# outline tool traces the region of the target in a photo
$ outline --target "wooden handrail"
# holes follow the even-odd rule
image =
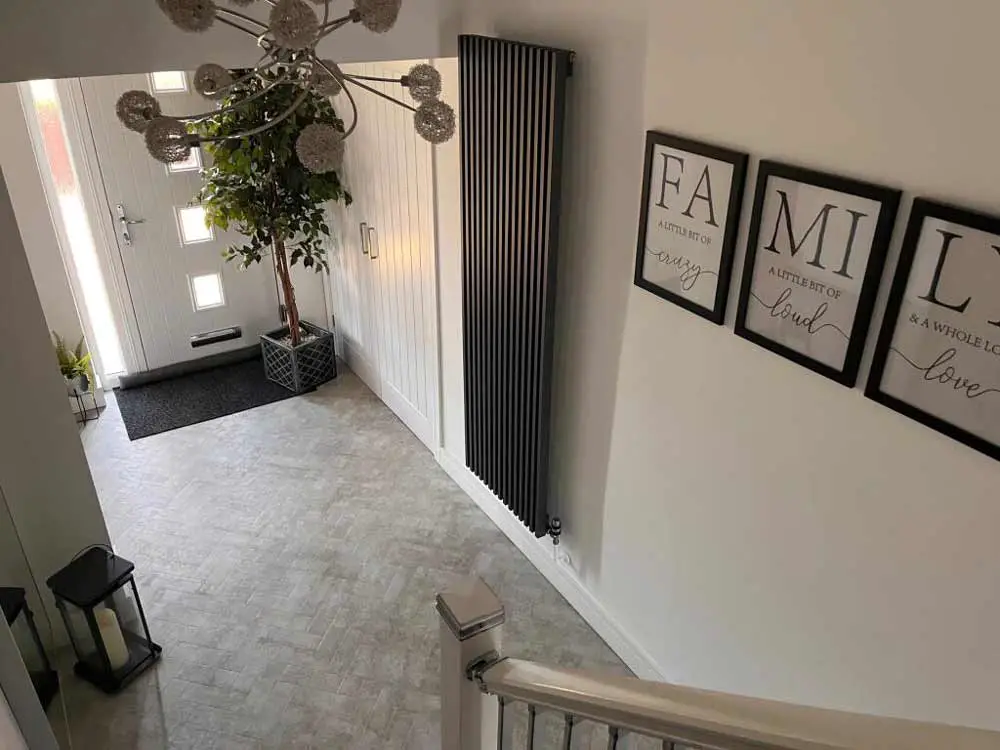
[[[1000,732],[902,720],[813,708],[586,671],[555,668],[519,659],[505,659],[483,670],[477,678],[486,692],[593,721],[684,744],[728,750],[1000,750]]]

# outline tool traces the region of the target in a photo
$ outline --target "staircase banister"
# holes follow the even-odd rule
[[[696,689],[588,671],[557,668],[519,659],[503,659],[477,674],[482,689],[491,694],[572,715],[579,720],[589,720],[684,744],[729,750],[942,750],[1000,750],[1000,732],[835,711]]]

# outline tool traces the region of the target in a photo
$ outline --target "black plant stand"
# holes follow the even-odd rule
[[[79,422],[85,424],[92,420],[96,420],[100,415],[100,408],[97,402],[95,389],[90,390],[82,393],[78,390],[74,389],[71,395],[76,399],[77,406],[80,417]],[[89,396],[93,402],[93,417],[90,414],[91,409],[86,406],[86,397]]]

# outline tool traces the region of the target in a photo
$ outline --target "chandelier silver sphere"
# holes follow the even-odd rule
[[[446,142],[454,135],[456,124],[455,112],[451,106],[439,100],[432,100],[423,103],[416,111],[414,118],[414,122],[417,133],[424,139],[433,144],[440,144]]]
[[[378,33],[384,33],[390,30],[395,24],[401,8],[401,0],[355,0],[355,10],[359,17],[362,24],[371,31]]]
[[[187,159],[191,151],[191,141],[184,123],[173,117],[160,117],[151,121],[145,129],[144,134],[147,149],[152,157],[158,161],[169,164]]]
[[[337,96],[343,89],[343,85],[341,81],[343,78],[343,74],[337,64],[331,60],[327,59],[322,61],[323,65],[317,64],[314,68],[310,77],[309,81],[314,91],[324,96]]]
[[[188,32],[203,32],[212,26],[216,16],[216,6],[213,0],[157,0],[158,5],[177,27]]]
[[[412,67],[403,81],[404,85],[408,87],[412,98],[420,102],[430,101],[439,97],[442,87],[442,81],[440,73],[431,65],[423,63]]]
[[[196,69],[193,79],[193,86],[198,93],[207,98],[214,99],[221,99],[225,94],[227,89],[233,82],[233,76],[226,68],[214,63],[204,63]]]
[[[439,99],[442,88],[441,76],[430,64],[416,64],[405,76],[389,78],[346,73],[332,60],[319,58],[316,48],[326,37],[349,24],[357,23],[376,33],[387,33],[398,21],[402,0],[353,0],[353,7],[339,17],[332,11],[336,0],[268,0],[266,4],[248,0],[155,0],[174,25],[187,32],[202,32],[220,24],[248,35],[263,53],[256,67],[236,73],[214,63],[205,63],[194,72],[193,89],[207,98],[221,100],[231,93],[224,109],[188,115],[164,115],[159,102],[146,91],[128,91],[116,103],[116,115],[126,128],[144,134],[149,154],[165,163],[187,159],[192,147],[204,142],[248,138],[263,132],[293,115],[310,94],[329,97],[345,92],[351,116],[342,130],[323,123],[310,123],[300,133],[295,149],[304,167],[320,174],[338,168],[343,161],[345,139],[356,130],[359,115],[353,91],[366,91],[386,99],[414,113],[415,132],[432,144],[441,144],[455,135],[455,111]],[[187,125],[210,120],[220,111],[231,111],[245,107],[277,86],[296,86],[300,92],[284,112],[268,112],[259,125],[237,134],[222,136],[188,133]],[[375,87],[373,83],[396,83],[406,88],[419,106],[414,106]],[[245,8],[247,12],[234,10],[231,6]]]
[[[323,123],[312,123],[304,128],[297,138],[295,148],[300,161],[305,168],[314,173],[323,173],[336,170],[342,165],[344,154],[344,141],[342,135],[334,126]]]
[[[160,105],[157,99],[147,92],[138,90],[132,90],[124,92],[116,102],[116,113],[119,120],[126,128],[135,132],[143,132],[151,121],[157,118],[162,114]]]
[[[303,50],[315,44],[319,31],[319,20],[314,10],[303,0],[278,0],[270,12],[270,31],[279,46],[291,50]]]

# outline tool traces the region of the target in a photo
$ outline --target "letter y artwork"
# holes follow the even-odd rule
[[[700,280],[707,277],[719,277],[717,272],[703,268],[701,264],[692,260],[684,255],[671,253],[667,251],[657,251],[647,245],[645,249],[647,255],[663,265],[663,269],[669,272],[676,273],[677,282],[684,291],[691,291]]]

